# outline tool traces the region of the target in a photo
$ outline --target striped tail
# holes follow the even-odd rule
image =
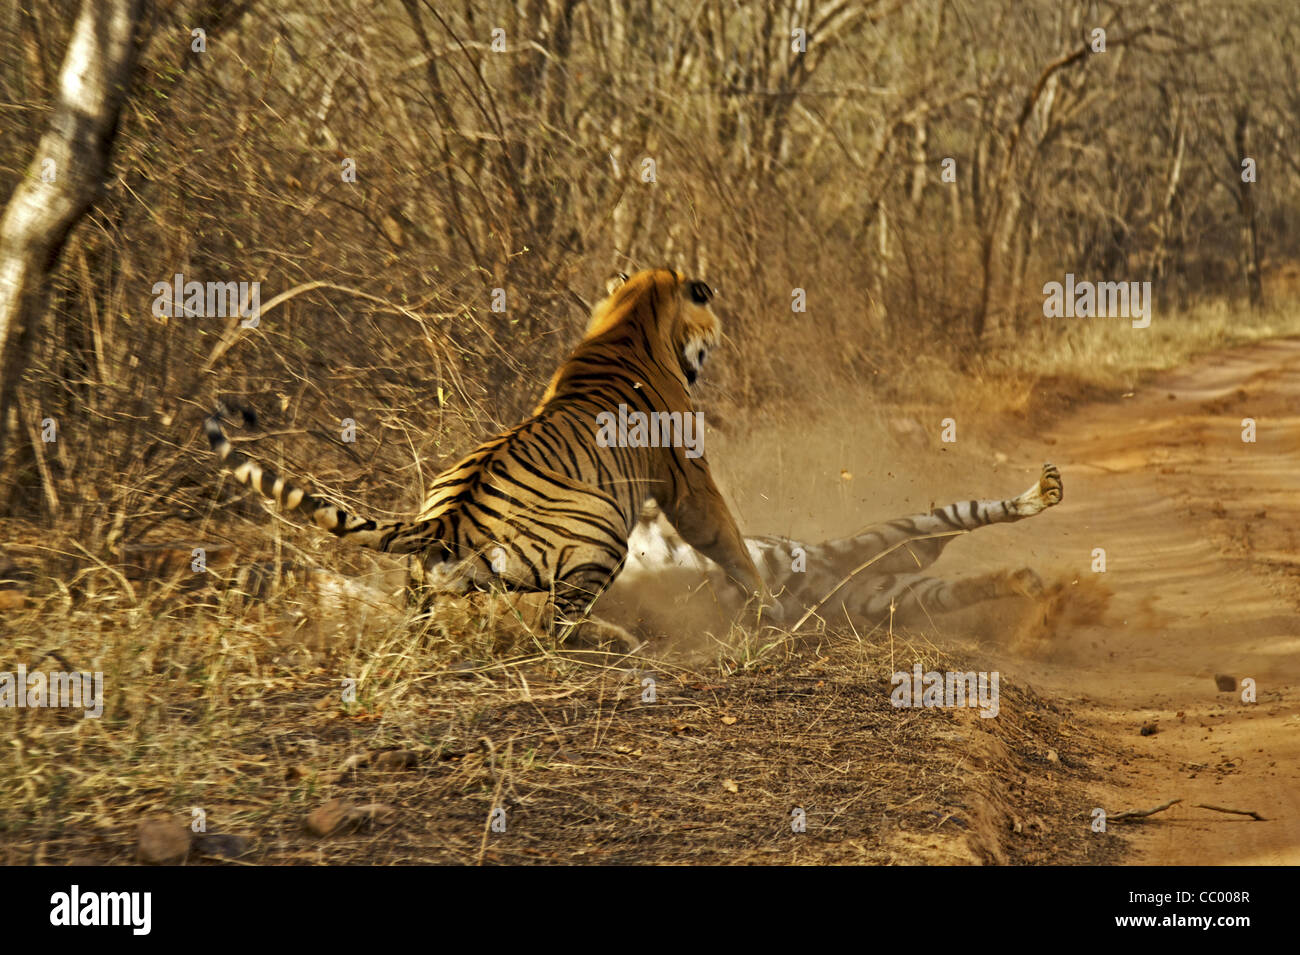
[[[290,481],[236,450],[225,434],[222,425],[223,415],[239,411],[246,425],[255,423],[256,417],[250,408],[224,402],[218,404],[214,413],[205,420],[204,429],[213,450],[237,480],[273,502],[283,511],[300,513],[309,522],[337,536],[363,546],[390,553],[405,554],[422,552],[437,544],[442,536],[442,521],[438,518],[422,521],[395,521],[381,522],[353,514],[319,497],[294,486]]]

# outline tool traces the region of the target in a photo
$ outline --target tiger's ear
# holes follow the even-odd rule
[[[629,281],[629,276],[621,272],[616,272],[605,281],[606,295],[593,307],[584,337],[590,337],[606,327],[614,306],[613,295]]]
[[[606,279],[605,285],[606,295],[612,295],[628,281],[629,277],[626,273],[620,272],[615,272]]]

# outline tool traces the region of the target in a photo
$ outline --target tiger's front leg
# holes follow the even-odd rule
[[[748,547],[707,470],[703,468],[700,486],[684,493],[663,510],[683,540],[719,566],[748,606],[757,598],[758,604],[752,608],[755,615],[764,614],[777,623],[784,622],[784,615],[778,602],[772,597],[752,560]]]

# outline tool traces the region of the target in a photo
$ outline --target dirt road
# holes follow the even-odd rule
[[[1065,603],[1109,600],[1090,622],[1052,621],[1042,641],[1024,645],[1006,669],[1057,697],[1114,752],[1096,769],[1111,785],[1099,794],[1108,812],[1183,802],[1139,825],[1111,824],[1136,846],[1128,861],[1152,864],[1300,864],[1300,482],[1300,341],[1281,341],[1221,354],[1165,375],[1118,403],[1086,406],[1039,438],[1035,460],[1054,460],[1066,475],[1067,503],[1052,517],[1051,541],[1036,538],[1039,566],[1066,567]],[[1219,674],[1255,681],[1256,703],[1242,702],[1242,690],[1219,692],[1214,681]],[[1255,811],[1268,821],[1196,808],[1199,804]],[[1105,549],[1105,573],[1093,573],[1094,548]],[[1255,422],[1255,442],[1242,441],[1247,417]]]

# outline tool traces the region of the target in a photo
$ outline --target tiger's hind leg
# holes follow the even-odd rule
[[[915,574],[897,574],[864,580],[862,585],[855,589],[850,585],[842,595],[838,595],[826,606],[841,609],[852,617],[866,620],[874,624],[888,621],[892,616],[915,619],[929,614],[954,612],[985,601],[1012,596],[1038,597],[1044,593],[1043,582],[1033,570],[1027,567],[1012,571],[1002,571],[954,580],[947,580]]]
[[[593,605],[604,592],[621,567],[621,563],[612,573],[594,570],[578,572],[556,582],[552,604],[552,625],[562,644],[585,649],[601,649],[612,648],[616,651],[629,654],[640,649],[645,643],[623,627],[590,614]]]
[[[954,537],[990,524],[1015,522],[1037,514],[1061,502],[1063,488],[1060,472],[1053,464],[1043,464],[1038,482],[1015,498],[1004,500],[973,500],[954,503],[930,512],[897,519],[873,526],[851,537],[826,542],[807,549],[809,564],[825,565],[844,576],[871,560],[870,574],[908,574],[930,567]]]

